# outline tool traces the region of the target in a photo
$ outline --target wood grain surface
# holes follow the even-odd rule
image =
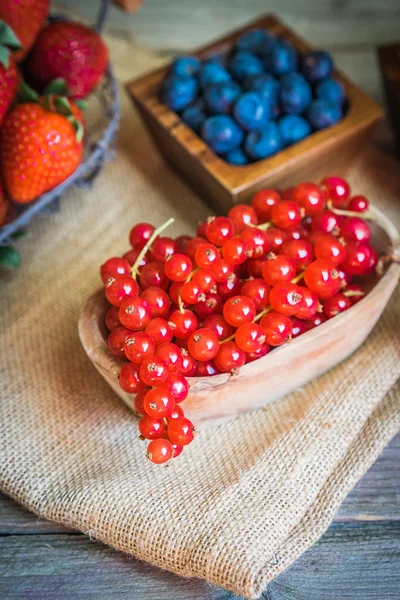
[[[151,567],[54,523],[39,519],[5,496],[0,495],[0,600],[233,600],[236,596],[197,580],[186,580]],[[386,449],[341,506],[330,528],[319,541],[271,584],[262,600],[399,600],[400,590],[400,434]],[[400,0],[322,0],[316,1],[270,0],[267,8],[278,15],[307,39],[332,51],[340,69],[376,99],[382,101],[383,96],[376,60],[375,45],[395,41],[400,38]],[[156,49],[166,55],[208,42],[230,28],[237,27],[266,11],[265,0],[144,0],[142,9],[132,15],[126,15],[116,8],[111,10],[109,31]],[[92,19],[98,0],[58,0],[57,6],[88,20]],[[391,147],[392,136],[382,130],[380,138],[387,148]]]

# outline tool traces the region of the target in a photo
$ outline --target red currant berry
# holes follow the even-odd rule
[[[327,234],[338,235],[339,233],[341,223],[343,219],[339,216],[330,211],[327,210],[315,216],[312,222],[311,228],[313,232],[321,232]]]
[[[295,265],[297,270],[300,271],[307,267],[311,263],[313,259],[313,250],[311,244],[307,240],[303,239],[299,239],[297,240],[293,240],[283,243],[281,249],[282,253],[287,256],[293,261]]]
[[[231,372],[241,367],[245,364],[246,358],[246,354],[238,347],[236,343],[232,341],[228,341],[220,344],[220,348],[218,353],[215,358],[215,364],[217,368],[221,372]]]
[[[353,242],[347,244],[346,249],[346,257],[341,266],[345,273],[352,275],[364,275],[368,273],[370,265],[371,258],[373,255],[372,248],[367,244],[360,244]]]
[[[219,350],[219,343],[217,335],[212,330],[205,328],[201,328],[192,333],[188,341],[188,349],[191,355],[198,361],[208,361],[214,358]]]
[[[326,299],[334,295],[339,291],[341,284],[341,280],[336,266],[331,260],[320,259],[313,262],[306,268],[304,279],[307,287],[316,292],[320,298]]]
[[[241,238],[245,243],[253,258],[261,256],[265,254],[268,250],[270,245],[266,233],[262,230],[256,227],[245,227],[241,233]]]
[[[183,362],[181,349],[175,344],[171,343],[165,343],[158,345],[155,351],[155,355],[163,360],[167,365],[170,372],[175,372],[180,371]]]
[[[172,458],[176,458],[181,454],[183,450],[183,446],[178,445],[176,444],[172,444]]]
[[[169,370],[167,365],[164,360],[156,356],[152,356],[144,359],[140,366],[140,370],[139,372],[141,380],[148,386],[157,386],[162,385],[167,378],[169,374]]]
[[[256,315],[256,310],[254,302],[246,296],[239,295],[228,299],[225,303],[223,309],[223,316],[228,323],[234,327],[238,327],[243,324],[253,321]]]
[[[197,266],[206,269],[210,269],[214,265],[220,260],[220,256],[217,247],[214,245],[209,243],[205,243],[198,246],[195,252],[195,261]]]
[[[168,436],[171,442],[171,443],[183,446],[190,444],[194,438],[195,432],[196,431],[191,421],[184,417],[179,417],[181,418],[170,420],[168,423]]]
[[[345,295],[350,298],[350,299],[353,305],[359,302],[366,295],[365,291],[360,285],[356,284],[351,284],[353,285],[348,285],[345,291]]]
[[[189,387],[185,376],[180,373],[170,373],[167,379],[163,385],[175,399],[175,402],[179,403],[186,399],[189,391]]]
[[[122,390],[129,394],[139,394],[144,391],[146,387],[145,383],[141,380],[138,366],[132,363],[126,363],[122,368],[120,372],[119,379],[119,383]]]
[[[207,221],[206,236],[209,242],[217,246],[222,246],[225,242],[233,237],[235,233],[235,225],[230,219],[226,217],[221,216],[219,217],[210,217]]]
[[[341,289],[346,288],[346,287],[352,280],[353,276],[348,273],[344,272],[340,266],[338,268],[339,276],[341,280]]]
[[[180,253],[186,253],[186,247],[189,241],[190,241],[194,238],[193,237],[188,235],[181,235],[176,238],[177,252]]]
[[[102,265],[100,270],[101,278],[104,284],[111,278],[115,278],[122,275],[130,275],[131,269],[129,262],[125,259],[120,257],[115,257],[109,259]]]
[[[131,229],[129,236],[129,240],[131,245],[134,249],[142,249],[147,243],[154,232],[156,228],[152,225],[147,223],[139,223]]]
[[[368,211],[369,207],[369,202],[367,198],[365,196],[361,195],[356,195],[351,198],[349,202],[347,207],[349,211],[358,212],[363,212]]]
[[[138,331],[140,332],[132,333],[126,338],[124,347],[125,355],[131,362],[139,364],[147,357],[153,355],[155,348],[155,344],[152,338],[147,333]]]
[[[245,264],[246,267],[247,265],[247,273],[249,277],[257,278],[261,278],[262,276],[262,269],[265,262],[265,258],[256,258],[254,259],[249,259]]]
[[[306,320],[302,320],[298,318],[294,317],[292,319],[292,338],[295,338],[309,330],[309,326]]]
[[[147,448],[146,458],[152,462],[156,464],[162,464],[168,462],[173,456],[173,447],[171,443],[167,440],[162,438],[158,438],[150,442]]]
[[[185,304],[194,304],[201,301],[205,301],[205,294],[201,287],[197,283],[192,280],[183,283],[180,291],[181,298]]]
[[[288,241],[299,240],[300,240],[304,239],[308,237],[308,232],[306,228],[301,225],[297,228],[286,232],[287,234]]]
[[[323,259],[331,261],[333,264],[338,265],[343,262],[346,256],[345,242],[342,241],[331,235],[321,235],[318,239],[315,245],[314,250],[315,256],[317,260]]]
[[[167,293],[162,288],[158,287],[149,287],[142,292],[141,296],[142,300],[146,301],[149,307],[151,314],[152,318],[159,317],[165,317],[168,313],[170,309],[171,304],[170,299]]]
[[[270,304],[274,311],[289,316],[296,314],[305,304],[302,288],[296,284],[290,283],[285,283],[281,284],[278,284],[272,287],[270,294]]]
[[[281,195],[277,190],[273,189],[262,189],[253,196],[251,204],[255,211],[260,222],[268,222],[271,218],[271,213],[272,209],[277,203],[281,201]]]
[[[301,287],[302,291],[304,302],[301,307],[297,310],[295,314],[298,319],[308,320],[317,312],[322,310],[317,293],[306,287]]]
[[[205,222],[199,222],[196,229],[196,235],[200,237],[206,238],[207,226],[208,225],[207,221],[203,221]]]
[[[249,363],[259,359],[263,357],[269,353],[271,349],[269,345],[265,343],[259,348],[259,350],[252,352],[246,354],[246,363]]]
[[[266,337],[267,344],[274,347],[279,346],[291,339],[292,331],[292,323],[290,318],[282,314],[274,312],[270,312],[261,319],[260,325]]]
[[[321,187],[326,189],[328,196],[332,203],[335,208],[339,208],[344,207],[350,195],[350,186],[346,180],[340,177],[333,176],[324,178],[321,183]]]
[[[175,401],[173,397],[165,387],[154,387],[146,393],[144,400],[144,407],[146,414],[155,419],[162,419],[170,416],[175,406]]]
[[[143,416],[146,414],[143,405],[144,399],[148,390],[149,389],[145,389],[134,396],[133,403],[134,409],[138,414]],[[131,365],[134,366],[136,365]]]
[[[131,267],[135,264],[138,257],[142,250],[138,249],[132,249],[128,251],[123,255],[123,258],[127,260],[127,261]],[[151,261],[151,256],[149,252],[146,252],[146,253],[141,259],[138,265],[140,269]]]
[[[311,329],[320,325],[327,321],[327,317],[322,313],[316,313],[307,323],[308,328]]]
[[[165,264],[164,270],[167,277],[172,281],[181,282],[185,281],[190,274],[192,270],[192,263],[189,257],[184,254],[175,254],[169,258]]]
[[[212,271],[208,270],[200,269],[195,271],[192,277],[192,281],[200,287],[205,294],[214,286],[216,282],[216,278]]]
[[[218,374],[221,372],[217,368],[214,361],[212,360],[210,361],[197,361],[196,366],[196,371],[195,373],[196,377],[210,377]]]
[[[235,335],[235,340],[238,347],[245,352],[248,353],[259,351],[264,344],[266,339],[264,333],[262,329],[259,324],[253,323],[246,323],[238,328]]]
[[[224,303],[228,298],[236,295],[240,295],[242,285],[240,280],[238,276],[234,273],[233,273],[228,277],[227,281],[223,282],[217,284],[217,293],[221,298]]]
[[[125,359],[124,347],[125,341],[132,332],[129,330],[121,326],[117,326],[119,327],[114,328],[109,335],[107,340],[109,349],[113,355],[121,359]]]
[[[170,416],[167,419],[168,424],[170,420],[173,419],[177,419],[183,417],[184,417],[184,412],[182,408],[178,405],[175,405],[175,407],[172,412]]]
[[[108,330],[112,331],[117,327],[121,326],[121,324],[119,320],[119,308],[114,306],[112,306],[108,311],[105,318],[105,324]]]
[[[222,315],[210,315],[204,319],[203,327],[212,331],[216,336],[219,342],[229,337],[233,334],[234,330],[232,326],[228,324]]]
[[[365,271],[365,275],[368,275],[372,273],[375,269],[377,265],[379,258],[378,254],[374,247],[370,246],[369,247],[370,255],[369,266],[366,272]]]
[[[273,286],[279,283],[289,282],[296,276],[296,266],[293,260],[287,256],[283,255],[276,255],[273,253],[269,253],[266,261],[263,267],[262,272],[263,277],[269,285]]]
[[[288,200],[292,201],[293,200],[293,196],[294,186],[286,188],[282,190],[281,189],[281,194],[282,200]]]
[[[322,211],[325,206],[325,197],[322,191],[316,184],[309,182],[299,183],[292,191],[292,198],[303,209],[306,216],[312,216]]]
[[[346,296],[340,293],[339,293],[334,296],[326,300],[323,305],[323,309],[325,314],[329,319],[344,311],[348,309],[352,304],[351,300]]]
[[[168,278],[164,272],[164,264],[160,262],[150,262],[144,266],[141,270],[140,275],[140,285],[143,290],[152,287],[159,287],[165,290],[168,288],[170,282]]]
[[[195,253],[198,247],[203,244],[207,243],[207,241],[205,237],[195,237],[190,240],[187,244],[185,249],[185,253],[191,260],[193,264],[195,261]]]
[[[139,422],[138,427],[140,433],[145,439],[152,440],[159,438],[166,438],[166,427],[163,419],[156,419],[151,417],[146,414],[146,415],[141,418]]]
[[[184,311],[176,310],[170,315],[169,320],[169,324],[172,328],[174,337],[183,339],[189,337],[197,328],[198,324],[198,320],[195,314],[190,310],[184,309]],[[204,303],[201,301],[200,305]]]
[[[300,210],[299,205],[293,201],[287,200],[279,203],[274,206],[271,212],[272,220],[275,226],[281,229],[286,230],[296,229],[300,225],[302,216]]]
[[[192,377],[195,375],[196,371],[196,362],[192,356],[190,355],[186,349],[182,348],[182,366],[180,372],[180,373],[186,377]]]
[[[124,300],[119,309],[119,318],[123,326],[133,331],[141,330],[146,326],[151,319],[151,315],[150,308],[147,302],[141,298],[137,297],[138,298],[131,298]]]
[[[269,294],[271,287],[264,279],[258,278],[249,280],[243,285],[241,289],[240,294],[248,297],[252,299],[256,308],[256,312],[263,310],[269,303]]]
[[[177,244],[175,240],[169,237],[159,237],[154,240],[151,249],[151,253],[153,261],[158,261],[164,263],[173,255],[178,252],[178,248]]]
[[[268,241],[269,247],[271,251],[276,252],[280,251],[280,249],[283,243],[289,240],[288,232],[282,230],[274,227],[270,227],[272,228],[267,229],[265,233]]]
[[[233,274],[233,266],[229,262],[224,259],[220,259],[210,268],[215,278],[218,283],[225,282],[227,281],[229,277]]]
[[[223,305],[221,297],[217,294],[209,293],[206,294],[206,300],[197,304],[193,306],[193,309],[196,313],[199,318],[203,319],[210,315],[216,314],[220,314],[222,310]]]
[[[171,342],[173,337],[173,333],[172,329],[166,320],[161,318],[156,318],[151,320],[150,320],[145,329],[145,332],[151,336],[154,342],[157,347],[159,344]]]
[[[258,220],[256,212],[253,207],[243,204],[238,204],[230,209],[228,213],[228,218],[235,224],[238,231],[241,232],[246,226],[251,225],[258,225]]]
[[[105,294],[108,301],[113,305],[119,307],[123,301],[129,298],[133,298],[137,296],[139,290],[137,282],[129,275],[122,275],[117,277],[112,277],[108,279],[105,285]]]
[[[370,229],[367,223],[363,219],[356,217],[352,217],[346,219],[342,225],[340,235],[348,242],[353,242],[368,243],[370,239],[371,235]]]
[[[236,237],[231,239],[224,243],[222,250],[222,255],[225,260],[231,265],[236,266],[241,264],[251,255],[251,251],[248,248],[246,243],[240,237]]]

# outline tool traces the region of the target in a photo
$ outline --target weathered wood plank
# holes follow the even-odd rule
[[[112,600],[126,598],[153,600],[187,600],[224,600],[238,598],[231,594],[195,579],[187,580],[151,567],[80,535],[39,535],[35,536],[9,536],[0,539],[0,597],[5,600],[57,598],[64,600]],[[309,550],[271,584],[264,595],[264,600],[342,600],[350,597],[354,600],[398,599],[400,560],[400,523],[361,525],[335,525]]]

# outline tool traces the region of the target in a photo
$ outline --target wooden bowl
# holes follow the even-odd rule
[[[211,377],[188,378],[190,389],[189,395],[182,405],[187,415],[196,424],[214,424],[238,415],[265,406],[317,377],[346,358],[362,344],[379,318],[400,278],[400,264],[392,263],[381,278],[374,277],[370,283],[371,289],[363,299],[345,312],[293,340],[288,344],[278,347],[264,357],[244,366],[235,374],[222,374]],[[92,363],[127,406],[133,410],[133,397],[119,388],[118,377],[123,362],[111,354],[106,343],[107,333],[104,322],[106,312],[109,307],[102,288],[89,298],[81,313],[79,321],[79,335],[83,346]],[[371,226],[373,243],[379,252],[384,252],[390,247],[400,248],[399,234],[390,221],[376,209],[372,209],[378,217],[382,226]]]
[[[349,109],[341,122],[330,128],[314,133],[304,140],[270,157],[246,166],[235,166],[229,164],[215,154],[207,144],[172,111],[159,100],[159,89],[170,67],[166,66],[150,73],[128,84],[127,89],[140,113],[148,130],[166,161],[211,205],[218,211],[225,214],[235,204],[248,201],[255,192],[265,187],[288,187],[302,180],[317,181],[329,172],[337,174],[344,173],[372,132],[375,125],[384,116],[381,108],[359,88],[336,70],[334,76],[343,83],[349,102]],[[245,32],[255,28],[264,28],[270,32],[288,39],[301,54],[307,52],[312,48],[273,16],[266,16],[241,29],[229,34],[213,43],[191,53],[202,60],[212,54],[227,52],[232,46],[233,42]]]

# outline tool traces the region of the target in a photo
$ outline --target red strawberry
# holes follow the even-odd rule
[[[7,216],[9,207],[9,202],[4,193],[3,187],[2,186],[0,182],[0,226],[2,226],[6,221]]]
[[[45,27],[41,32],[35,44],[28,61],[28,71],[40,88],[58,78],[65,79],[71,98],[82,98],[88,95],[99,82],[103,75],[107,66],[108,58],[108,50],[100,36],[92,30],[81,24],[72,22],[55,22]]]
[[[18,63],[27,53],[33,44],[37,36],[41,26],[46,18],[49,10],[50,0],[0,0],[0,18],[6,22],[16,34],[21,43],[22,49],[14,56]]]
[[[12,31],[4,22],[0,20],[0,125],[8,111],[15,96],[19,79],[19,74],[13,58],[10,56],[10,52],[15,50],[21,47],[18,40]]]
[[[69,117],[49,111],[40,104],[31,102],[16,106],[4,121],[1,132],[0,149],[0,158],[1,170],[5,186],[9,194],[14,201],[24,204],[29,202],[61,183],[73,173],[80,163],[82,155],[82,126],[73,116]]]

